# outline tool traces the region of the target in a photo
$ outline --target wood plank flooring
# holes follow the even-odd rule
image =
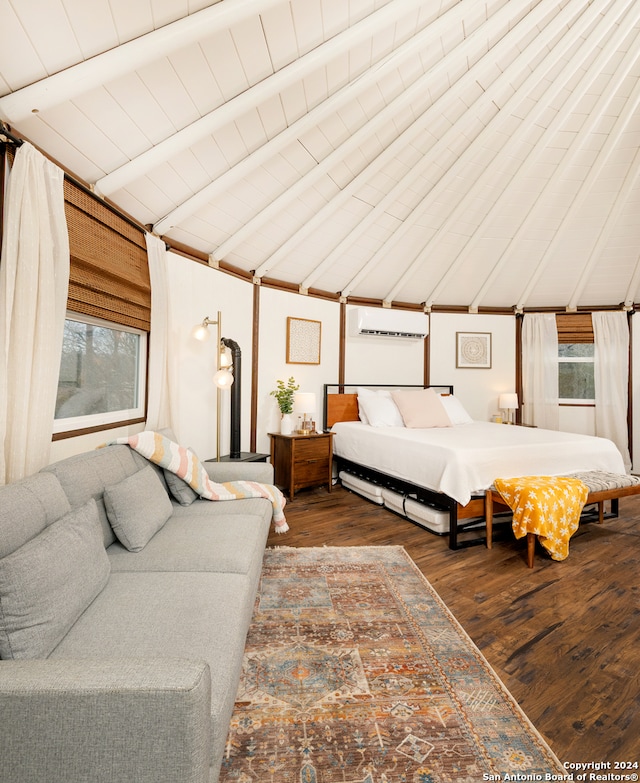
[[[323,489],[301,491],[285,508],[291,531],[281,535],[270,534],[268,546],[311,546],[402,545],[431,583],[562,762],[612,762],[634,762],[640,763],[640,496],[620,500],[620,518],[582,525],[571,541],[569,559],[556,563],[538,548],[534,569],[526,568],[526,541],[515,541],[507,525],[491,551],[480,545],[451,552],[445,537],[437,536],[338,486],[330,493]]]

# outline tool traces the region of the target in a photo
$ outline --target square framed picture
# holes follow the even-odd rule
[[[463,332],[456,332],[456,368],[466,368],[487,369],[491,368],[491,333]]]
[[[313,320],[287,317],[286,362],[290,364],[320,364],[321,340],[321,322]]]

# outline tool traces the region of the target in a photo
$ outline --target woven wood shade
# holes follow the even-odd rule
[[[69,234],[71,264],[67,306],[69,310],[104,319],[116,323],[149,331],[151,299],[150,284],[146,247],[143,230],[136,228],[101,202],[65,178],[64,184],[65,210]]]
[[[556,320],[558,335],[558,342],[561,344],[584,343],[593,343],[594,339],[591,313],[578,313],[574,314],[564,313],[556,315]]]

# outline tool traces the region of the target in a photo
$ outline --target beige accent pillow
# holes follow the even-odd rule
[[[401,414],[405,427],[410,428],[422,428],[451,427],[452,425],[439,396],[433,389],[423,389],[419,390],[395,390],[391,392],[393,399]]]

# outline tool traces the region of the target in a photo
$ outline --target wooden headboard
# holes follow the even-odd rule
[[[337,384],[324,384],[324,402],[323,406],[324,416],[324,429],[328,430],[335,424],[339,422],[359,421],[356,387],[363,387],[373,390],[411,388],[417,389],[432,388],[442,394],[453,394],[453,386],[447,385],[435,385],[431,386],[415,385],[392,385],[384,384],[380,385],[358,384],[341,385]]]

